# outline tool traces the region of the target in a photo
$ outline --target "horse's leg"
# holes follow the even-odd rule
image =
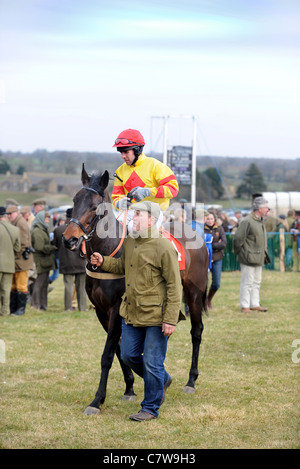
[[[103,353],[101,359],[101,372],[99,384],[98,389],[95,395],[94,399],[85,410],[84,412],[86,415],[90,415],[99,414],[101,405],[105,402],[106,394],[107,384],[109,372],[111,368],[118,343],[120,336],[109,332],[106,341]]]
[[[182,392],[191,393],[195,393],[195,383],[198,377],[198,369],[199,353],[202,336],[202,333],[204,328],[202,319],[203,303],[203,293],[199,291],[198,294],[192,295],[192,297],[188,296],[188,303],[190,314],[191,325],[192,351],[192,357],[191,366],[189,374],[189,378],[187,383]]]
[[[123,398],[121,399],[131,401],[135,401],[136,397],[136,395],[134,392],[133,386],[134,382],[134,376],[131,369],[121,360],[120,351],[120,343],[119,343],[116,350],[116,354],[120,364],[123,373],[126,386],[125,392]]]

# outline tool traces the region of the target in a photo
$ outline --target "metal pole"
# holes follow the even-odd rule
[[[192,208],[196,208],[196,144],[197,120],[197,116],[193,116],[193,137],[192,158],[192,174],[191,195],[191,200]]]

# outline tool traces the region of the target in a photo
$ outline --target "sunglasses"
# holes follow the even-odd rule
[[[133,144],[140,145],[139,143],[135,142],[132,141],[126,138],[118,138],[115,140],[115,144]]]

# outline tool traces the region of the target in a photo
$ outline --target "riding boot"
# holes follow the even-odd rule
[[[212,309],[212,305],[211,303],[212,299],[215,294],[217,290],[212,290],[214,289],[210,288],[207,299],[207,307],[208,309]]]
[[[27,300],[27,294],[22,292],[17,292],[17,306],[18,304],[17,310],[12,314],[17,316],[22,315],[26,312],[25,311]]]
[[[18,292],[16,291],[11,291],[10,294],[10,314],[14,314],[15,312],[18,308]]]

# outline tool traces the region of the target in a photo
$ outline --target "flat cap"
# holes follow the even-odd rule
[[[16,212],[18,212],[18,207],[15,205],[9,205],[6,210],[6,213],[9,214]]]
[[[6,215],[6,208],[4,206],[0,206],[0,216],[2,216]]]
[[[22,208],[21,206],[20,213],[22,214],[31,213],[31,209],[30,206],[23,206]]]
[[[156,218],[157,221],[160,215],[160,206],[156,203],[149,201],[142,201],[131,205],[130,208],[134,210],[146,211]]]
[[[32,205],[47,205],[47,203],[45,199],[37,199],[33,201]]]

